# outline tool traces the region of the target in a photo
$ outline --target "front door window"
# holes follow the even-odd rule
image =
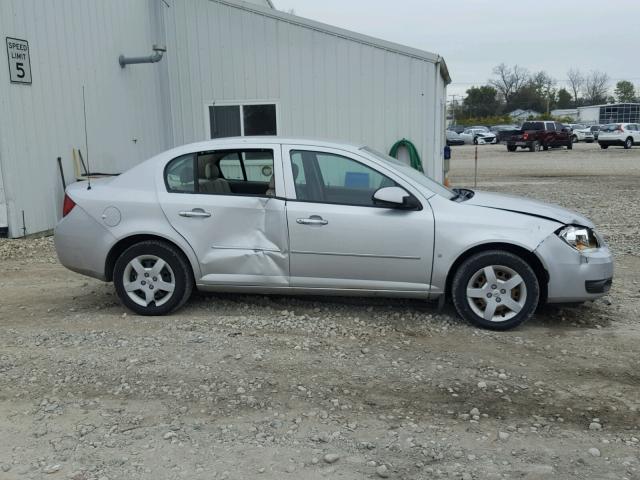
[[[297,199],[322,203],[374,207],[373,195],[378,189],[398,185],[394,181],[373,169],[355,160],[339,155],[331,153],[311,151],[292,150],[290,155]]]

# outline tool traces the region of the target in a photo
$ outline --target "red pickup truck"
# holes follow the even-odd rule
[[[523,123],[521,129],[514,133],[507,141],[507,151],[514,152],[519,148],[527,148],[532,152],[538,151],[542,149],[546,151],[550,148],[566,146],[568,150],[573,148],[570,129],[557,122],[551,121],[528,121]]]

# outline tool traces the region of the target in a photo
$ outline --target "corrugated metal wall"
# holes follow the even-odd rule
[[[252,12],[250,8],[211,0],[173,0],[171,9],[164,10],[167,37],[174,143],[181,144],[208,138],[209,126],[205,111],[207,104],[240,100],[269,100],[278,102],[278,134],[289,136],[312,136],[366,143],[378,149],[387,151],[395,141],[405,137],[412,140],[423,155],[428,174],[440,180],[442,168],[444,84],[433,62],[389,50],[296,23],[296,17]]]
[[[59,217],[63,194],[55,158],[62,156],[68,181],[74,176],[70,150],[75,147],[85,151],[82,96],[82,85],[86,90],[89,149],[92,171],[120,172],[172,146],[209,138],[207,106],[217,102],[274,101],[278,108],[278,134],[289,136],[311,136],[366,143],[386,152],[397,139],[408,138],[419,148],[427,174],[439,180],[442,175],[442,159],[445,86],[431,55],[274,11],[263,0],[250,0],[256,4],[218,0],[0,0],[0,33],[29,41],[33,85],[10,85],[8,69],[0,67],[0,183],[0,224],[3,210],[3,190],[9,213],[10,235],[20,236],[24,209],[28,234],[52,228]],[[166,44],[167,52],[161,63],[118,67],[118,56],[149,56],[153,43]]]
[[[138,66],[121,70],[118,64],[118,56],[122,53],[133,56],[150,54],[152,43],[163,43],[156,19],[162,14],[155,9],[164,8],[160,0],[1,0],[0,7],[1,56],[6,58],[5,35],[29,41],[33,82],[31,86],[10,84],[5,59],[0,66],[0,157],[6,197],[10,214],[9,222],[12,236],[21,235],[21,210],[25,211],[27,234],[52,228],[59,216],[62,199],[62,189],[56,163],[56,156],[63,156],[66,176],[72,177],[71,149],[75,146],[84,149],[82,86],[86,88],[89,146],[92,170],[97,171],[121,171],[170,146],[167,135],[161,98],[160,64]]]

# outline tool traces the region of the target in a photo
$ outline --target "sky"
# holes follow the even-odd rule
[[[605,71],[612,80],[611,89],[619,79],[629,80],[640,88],[640,0],[538,0],[534,1],[506,0],[272,0],[276,8],[283,11],[293,10],[297,15],[387,40],[439,54],[444,57],[453,80],[447,93],[461,95],[471,86],[485,84],[492,75],[492,69],[496,64],[519,65],[531,71],[545,70],[558,81],[558,87],[566,86],[567,70],[577,68],[586,73],[593,70]]]

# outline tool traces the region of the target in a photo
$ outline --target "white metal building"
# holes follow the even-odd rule
[[[7,61],[0,65],[0,224],[13,237],[50,230],[59,218],[63,193],[56,158],[61,157],[68,182],[73,178],[72,148],[80,148],[94,172],[120,172],[170,147],[217,136],[244,134],[270,134],[319,137],[361,142],[386,152],[398,139],[407,138],[417,146],[427,175],[442,181],[446,87],[450,81],[445,62],[438,55],[373,38],[274,10],[269,0],[91,0],[1,0],[0,5],[0,31],[6,44]],[[119,57],[151,56],[153,44],[167,48],[159,62],[120,66]],[[84,110],[87,120],[85,145]]]
[[[578,121],[587,124],[627,123],[633,123],[640,122],[640,103],[620,103],[618,104],[609,104],[578,107]]]
[[[568,109],[555,109],[550,111],[551,116],[555,118],[568,118],[573,121],[577,121],[578,117],[578,108],[570,108]]]

